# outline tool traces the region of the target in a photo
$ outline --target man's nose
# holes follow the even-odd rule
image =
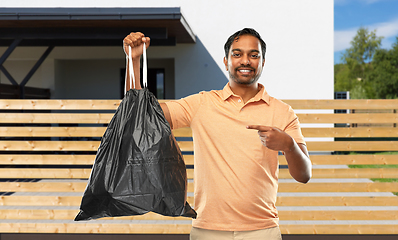
[[[241,65],[250,65],[250,61],[249,57],[244,55],[241,59]]]

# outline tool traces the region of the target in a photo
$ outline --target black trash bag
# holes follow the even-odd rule
[[[74,221],[95,219],[105,217],[140,215],[151,211],[166,216],[182,216],[196,218],[196,213],[186,201],[187,191],[187,180],[186,167],[179,147],[171,131],[170,127],[156,98],[149,90],[145,88],[140,90],[132,89],[127,92],[106,130],[101,141],[87,186],[81,202],[80,211]]]

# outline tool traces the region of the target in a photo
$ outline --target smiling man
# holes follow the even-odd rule
[[[278,151],[283,152],[287,160],[290,174],[299,182],[306,183],[311,177],[311,164],[297,117],[290,106],[268,95],[263,85],[258,83],[264,64],[266,45],[257,32],[252,29],[246,28],[232,35],[226,42],[224,63],[229,75],[229,81],[222,90],[216,90],[195,94],[182,99],[161,104],[165,116],[172,128],[191,127],[193,133],[195,168],[194,175],[195,183],[194,190],[195,202],[194,207],[198,214],[197,219],[193,220],[193,226],[190,237],[191,240],[264,239],[281,239],[276,203],[278,184]],[[146,42],[148,47],[151,40],[140,33],[132,33],[124,39],[124,47],[130,45],[133,49],[134,73],[139,77],[139,59],[142,53],[142,43]],[[141,88],[137,80],[135,88]]]
[[[258,33],[251,29],[244,29],[236,33],[228,39],[224,47],[225,52],[224,63],[229,74],[229,86],[233,92],[241,96],[245,102],[255,95],[258,91],[258,86],[257,82],[261,74],[264,64],[264,59],[266,46],[264,42],[258,34]]]
[[[264,63],[265,43],[261,41],[252,35],[242,35],[237,37],[231,36],[225,45],[225,54],[224,63],[229,74],[230,79],[237,84],[242,84],[251,85],[257,81],[261,74]],[[233,49],[230,49],[233,42]]]

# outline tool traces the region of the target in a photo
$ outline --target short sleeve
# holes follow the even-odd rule
[[[292,108],[289,105],[288,118],[288,123],[285,128],[284,131],[288,134],[298,143],[306,144],[304,140],[304,136],[302,134],[300,125],[299,120],[297,116],[294,112]]]
[[[183,98],[179,100],[174,100],[167,102],[166,103],[167,106],[169,110],[172,122],[173,128],[174,129],[185,127],[189,127],[193,119],[201,104],[201,100],[203,93],[199,93],[197,94],[191,95],[187,97]]]

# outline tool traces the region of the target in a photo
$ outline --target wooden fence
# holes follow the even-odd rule
[[[191,219],[181,217],[171,218],[150,213],[142,216],[111,218],[82,222],[74,222],[87,181],[100,139],[120,100],[0,100],[0,233],[137,233],[188,234],[191,228]],[[398,100],[286,100],[298,113],[308,145],[314,169],[312,180],[306,184],[294,182],[289,174],[284,157],[280,155],[280,181],[277,201],[280,217],[281,230],[283,234],[398,234],[398,196],[394,194],[398,189],[398,182],[393,180],[398,178],[398,155],[384,154],[384,152],[398,151],[398,115],[394,109],[398,109]],[[173,132],[177,138],[184,137],[179,143],[187,165],[193,165],[193,156],[188,153],[193,151],[192,141],[185,138],[191,136],[190,129],[181,129]],[[189,168],[188,201],[193,204],[193,169]],[[333,113],[334,109],[361,109],[360,113]],[[389,113],[366,113],[366,109],[390,109]],[[373,124],[387,124],[382,127]],[[353,151],[357,154],[346,154]]]

